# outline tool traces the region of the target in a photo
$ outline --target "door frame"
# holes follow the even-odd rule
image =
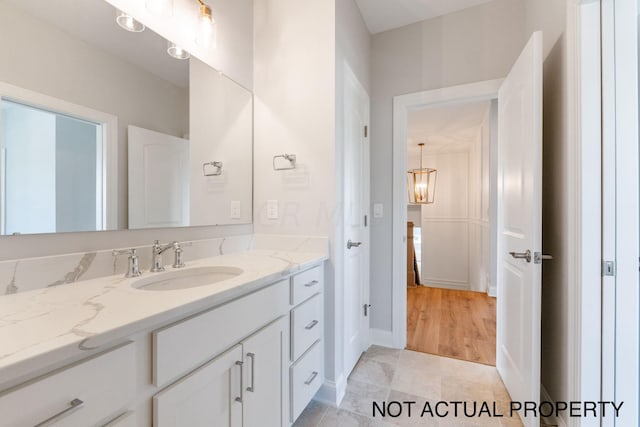
[[[438,105],[446,105],[484,101],[491,101],[497,98],[503,79],[496,79],[426,91],[417,92],[393,97],[393,201],[392,214],[393,228],[392,235],[393,239],[392,274],[392,320],[391,343],[382,343],[402,350],[406,347],[407,329],[406,246],[407,199],[406,182],[407,158],[407,137],[408,115],[411,110],[432,107]],[[491,230],[492,234],[498,230]]]

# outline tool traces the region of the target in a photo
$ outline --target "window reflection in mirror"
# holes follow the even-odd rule
[[[34,107],[0,98],[0,124],[2,147],[2,166],[0,170],[2,187],[0,193],[0,229],[2,234],[49,233],[71,231],[90,231],[103,230],[105,226],[103,205],[102,164],[103,130],[102,124]]]

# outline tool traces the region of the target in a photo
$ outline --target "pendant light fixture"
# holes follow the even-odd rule
[[[430,204],[434,203],[435,188],[437,175],[437,169],[423,168],[423,153],[424,143],[419,143],[420,151],[420,169],[413,169],[408,171],[408,200],[410,204]]]
[[[185,60],[190,58],[190,53],[174,43],[170,41],[167,41],[167,53],[172,57],[181,60]]]
[[[122,11],[117,9],[116,12],[116,21],[119,26],[125,30],[131,32],[137,32],[135,33],[141,32],[145,30],[145,26],[140,22],[135,19],[130,15]]]
[[[196,43],[201,46],[206,48],[211,47],[215,47],[216,45],[217,30],[215,20],[213,19],[211,7],[205,4],[203,0],[197,0],[200,6],[199,15],[199,19],[196,38]]]

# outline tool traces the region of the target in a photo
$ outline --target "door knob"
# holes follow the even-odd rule
[[[521,253],[513,252],[509,252],[509,253],[513,258],[518,259],[522,259],[526,260],[527,263],[531,263],[532,255],[530,250],[525,251],[527,252]]]
[[[347,249],[351,249],[353,247],[358,247],[362,245],[362,242],[353,242],[350,240],[348,240],[347,245]]]
[[[542,254],[541,252],[535,252],[534,255],[534,263],[537,264],[542,264],[542,261],[547,260],[553,260],[553,256],[551,255]]]

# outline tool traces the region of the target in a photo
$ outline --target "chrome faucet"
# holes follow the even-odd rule
[[[129,249],[125,250],[113,250],[112,254],[115,258],[119,255],[125,254],[129,255],[128,258],[128,266],[127,271],[124,276],[129,278],[134,277],[138,277],[142,274],[139,268],[139,261],[136,249]]]
[[[160,272],[165,271],[162,255],[167,249],[173,248],[176,242],[174,242],[163,245],[160,244],[159,240],[155,240],[154,244],[152,247],[152,266],[150,270],[152,272]]]

